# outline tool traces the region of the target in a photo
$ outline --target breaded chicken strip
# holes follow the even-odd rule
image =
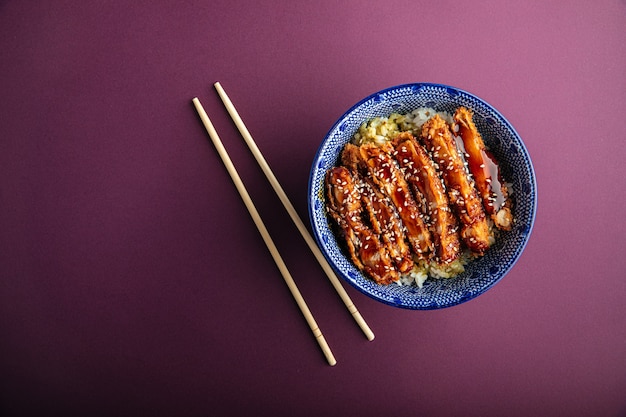
[[[409,187],[394,159],[389,155],[394,149],[390,146],[378,146],[371,144],[365,144],[358,147],[347,143],[342,158],[345,166],[356,167],[367,174],[372,181],[389,199],[393,204],[406,229],[406,236],[417,257],[421,259],[428,259],[432,252],[432,242],[430,234],[415,200],[412,195]]]
[[[511,201],[508,197],[508,189],[504,184],[496,158],[487,150],[481,135],[473,122],[473,113],[465,107],[460,107],[455,113],[453,118],[459,129],[458,132],[461,137],[466,155],[469,169],[474,179],[476,187],[482,199],[485,211],[492,219],[498,229],[510,230],[513,222],[513,217],[511,211]]]
[[[410,248],[406,241],[403,224],[389,199],[369,180],[365,179],[363,182],[362,195],[362,200],[369,215],[369,220],[374,231],[379,235],[386,246],[393,261],[400,273],[405,273],[412,269],[414,265]]]
[[[363,210],[357,176],[352,175],[346,167],[335,167],[328,171],[326,178],[326,192],[328,201],[327,206],[329,213],[337,225],[344,239],[352,260],[357,267],[379,284],[386,285],[399,280],[399,274],[394,265],[385,246],[378,237],[362,220]]]
[[[490,245],[490,233],[482,203],[465,169],[464,162],[458,153],[456,145],[447,123],[439,115],[435,115],[422,126],[421,136],[433,160],[441,172],[447,189],[451,205],[460,221],[460,234],[463,241],[472,252],[479,255],[483,255]]]
[[[441,178],[427,152],[411,133],[403,132],[394,139],[395,157],[399,164],[405,170],[405,176],[410,184],[418,189],[425,199],[425,205],[428,211],[429,224],[435,247],[436,253],[435,261],[440,264],[447,264],[456,260],[460,254],[460,243],[457,231],[457,221],[448,204],[448,198]]]

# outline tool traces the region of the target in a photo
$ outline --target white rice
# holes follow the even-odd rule
[[[415,137],[420,135],[422,125],[436,113],[452,126],[453,122],[452,115],[446,112],[438,112],[431,108],[420,107],[407,114],[394,113],[387,117],[376,117],[362,124],[355,134],[352,142],[359,146],[366,143],[372,143],[380,145],[389,141],[402,132],[411,132]]]

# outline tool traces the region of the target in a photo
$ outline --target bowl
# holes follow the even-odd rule
[[[339,277],[364,294],[387,305],[414,310],[429,310],[445,308],[472,300],[490,289],[508,273],[520,257],[529,239],[534,222],[537,204],[536,180],[530,156],[521,138],[509,122],[493,107],[474,95],[460,89],[446,85],[427,83],[414,83],[394,86],[372,94],[358,102],[341,116],[328,132],[320,145],[313,162],[308,185],[308,208],[313,234],[322,252]],[[465,267],[465,271],[453,278],[441,279],[428,278],[421,288],[416,285],[379,285],[359,271],[349,258],[334,233],[326,209],[324,182],[326,172],[331,168],[338,165],[340,154],[345,144],[349,142],[361,124],[374,117],[386,117],[393,113],[407,113],[419,107],[428,107],[451,113],[459,106],[465,106],[474,112],[474,121],[481,134],[486,145],[498,160],[502,174],[512,187],[514,225],[510,231],[502,233],[484,256],[470,261]]]

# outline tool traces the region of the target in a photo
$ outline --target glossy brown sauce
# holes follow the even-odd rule
[[[461,127],[460,135],[454,136],[461,157],[467,162],[469,170],[478,186],[483,200],[488,199],[484,204],[487,214],[493,214],[504,205],[505,199],[502,189],[500,169],[493,156],[490,152],[482,149],[466,149],[464,142],[462,139],[465,128]],[[476,154],[480,151],[480,155]]]
[[[493,206],[489,206],[491,211],[495,212],[505,203],[505,197],[502,191],[501,179],[499,166],[495,161],[495,159],[490,152],[483,150],[482,155],[484,163],[484,167],[482,169],[487,179],[490,179],[490,185],[491,197],[493,199]]]

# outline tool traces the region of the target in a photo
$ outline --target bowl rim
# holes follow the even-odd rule
[[[310,225],[314,231],[316,230],[314,218],[313,196],[314,192],[313,174],[320,163],[320,158],[322,150],[331,133],[335,131],[348,116],[365,103],[391,91],[405,89],[419,89],[423,87],[438,88],[464,94],[488,107],[491,112],[510,130],[525,157],[528,164],[529,178],[531,185],[532,204],[530,208],[531,212],[528,221],[528,230],[526,236],[516,249],[517,254],[507,267],[502,270],[499,276],[479,291],[474,292],[471,296],[460,298],[444,305],[439,304],[432,306],[420,306],[408,305],[401,302],[394,302],[376,296],[345,277],[344,273],[332,262],[324,244],[320,240],[318,233],[313,233],[316,242],[331,267],[340,278],[362,293],[374,300],[390,306],[411,310],[435,310],[452,307],[467,302],[476,298],[492,288],[505,277],[520,259],[530,239],[536,219],[538,194],[537,193],[537,182],[535,170],[527,148],[520,135],[509,121],[491,104],[478,96],[463,89],[445,84],[426,82],[416,82],[394,85],[370,94],[353,105],[340,116],[326,133],[318,147],[314,156],[309,173],[307,203]]]

